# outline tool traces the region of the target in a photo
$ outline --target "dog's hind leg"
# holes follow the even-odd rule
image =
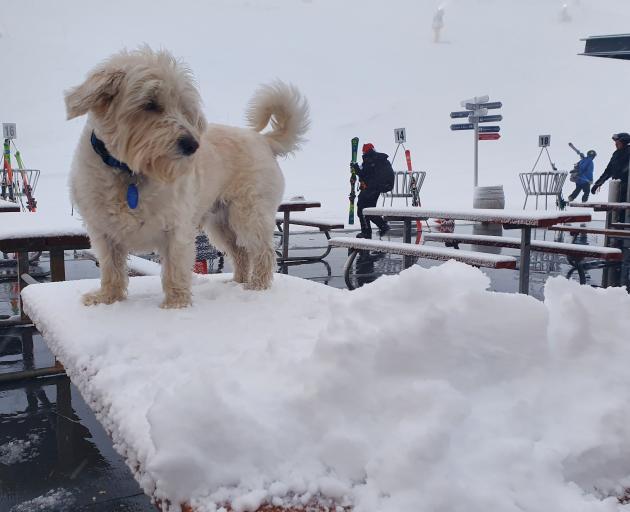
[[[177,231],[173,230],[166,233],[164,245],[160,249],[162,268],[162,285],[165,297],[161,305],[162,308],[184,308],[191,304],[191,295],[192,273],[194,262],[194,235],[191,230],[183,229]]]
[[[271,286],[276,265],[276,255],[273,245],[273,233],[275,226],[275,209],[271,214],[256,208],[239,207],[238,205],[232,205],[229,212],[229,223],[237,234],[236,241],[237,247],[246,254],[250,267],[245,282],[245,288],[255,290],[264,290]],[[246,216],[242,212],[247,212]]]
[[[90,239],[91,245],[95,252],[98,259],[101,273],[101,285],[100,289],[83,295],[83,305],[109,304],[126,299],[128,281],[127,264],[126,260],[128,252],[120,245],[109,239],[91,234]]]

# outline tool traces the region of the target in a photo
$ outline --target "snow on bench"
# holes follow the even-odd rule
[[[556,253],[574,256],[583,258],[587,257],[604,259],[608,261],[621,261],[623,257],[621,249],[548,241],[531,240],[531,246],[532,250],[543,252]],[[432,233],[426,233],[424,236],[425,241],[448,242],[484,245],[513,248],[519,249],[521,245],[520,238],[496,236],[460,234]]]
[[[298,225],[318,228],[322,231],[328,231],[334,229],[343,229],[345,224],[326,219],[313,217],[309,215],[292,214],[289,220],[289,224]],[[276,214],[276,223],[280,228],[285,217],[282,214]]]
[[[80,219],[66,215],[60,215],[24,212],[2,213],[0,225],[0,240],[53,237],[58,236],[87,236],[87,233]]]
[[[356,238],[337,237],[329,240],[329,246],[352,249],[356,251],[362,250],[420,257],[439,260],[455,260],[475,266],[480,267],[516,269],[516,259],[511,256],[499,255],[430,246],[388,241]]]
[[[20,205],[14,202],[9,201],[2,199],[0,199],[0,212],[19,212],[20,210]]]

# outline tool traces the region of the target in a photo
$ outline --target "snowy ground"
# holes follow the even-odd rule
[[[628,62],[577,56],[585,46],[579,39],[591,35],[627,32],[630,7],[628,0],[402,0],[302,0],[190,0],[182,2],[113,0],[105,4],[81,0],[64,0],[52,3],[33,0],[5,0],[0,25],[0,50],[10,61],[7,78],[0,82],[3,109],[1,121],[18,123],[18,143],[27,165],[43,170],[38,195],[41,211],[70,209],[65,188],[70,161],[83,120],[66,121],[61,91],[79,83],[95,63],[123,47],[135,47],[145,42],[155,47],[166,47],[188,62],[196,74],[210,121],[243,125],[245,104],[258,84],[278,77],[296,84],[310,100],[313,124],[304,150],[283,163],[287,180],[286,196],[300,195],[323,202],[322,215],[345,220],[350,137],[357,136],[391,155],[394,149],[393,128],[406,127],[416,167],[429,173],[421,196],[426,207],[471,207],[472,195],[472,133],[450,131],[449,111],[460,109],[459,101],[482,93],[503,102],[502,140],[480,143],[480,185],[504,184],[508,206],[520,207],[524,198],[517,172],[530,171],[538,154],[538,134],[552,134],[551,154],[560,169],[569,169],[577,157],[565,144],[572,140],[579,148],[597,150],[596,175],[601,173],[612,152],[611,133],[630,130],[623,91],[630,78]],[[433,44],[432,19],[438,6],[445,7],[442,43]],[[567,4],[571,21],[561,21],[561,5]],[[550,168],[545,156],[539,164],[544,171]],[[405,166],[397,156],[397,167]]]
[[[158,308],[161,293],[158,277],[132,278],[130,297],[125,303],[87,308],[80,305],[79,294],[97,285],[91,280],[32,286],[23,291],[27,311],[106,428],[147,493],[178,502],[191,499],[203,511],[215,511],[215,505],[229,499],[237,511],[255,510],[263,500],[285,505],[313,498],[353,504],[356,512],[433,511],[573,512],[625,510],[616,499],[630,483],[628,467],[630,377],[627,371],[630,298],[623,289],[594,289],[559,278],[548,281],[545,303],[523,295],[487,292],[488,278],[477,269],[453,262],[429,269],[414,267],[397,276],[385,277],[353,293],[278,274],[270,292],[249,292],[217,275],[194,285],[195,303],[191,310],[165,311]]]

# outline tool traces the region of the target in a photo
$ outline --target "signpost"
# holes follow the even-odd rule
[[[466,109],[465,111],[457,111],[449,113],[451,118],[463,118],[468,117],[469,123],[451,124],[449,128],[453,131],[468,130],[474,130],[474,186],[478,187],[478,140],[498,140],[500,137],[500,126],[479,126],[480,123],[495,122],[503,121],[502,115],[487,115],[488,110],[502,108],[502,102],[489,102],[489,95],[484,95],[461,101],[460,105]]]
[[[398,129],[394,129],[395,141],[396,143],[401,144],[405,143],[406,141],[406,129],[404,128],[396,128]]]

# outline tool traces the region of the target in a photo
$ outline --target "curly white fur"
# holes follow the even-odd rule
[[[101,288],[83,297],[86,304],[111,303],[125,298],[127,285],[126,255],[133,250],[158,250],[163,264],[162,280],[165,297],[162,307],[185,307],[191,303],[191,271],[194,259],[194,237],[197,227],[203,226],[216,246],[230,255],[234,264],[234,280],[252,289],[267,289],[271,284],[276,262],[273,239],[275,213],[283,195],[284,179],[275,157],[296,151],[308,126],[308,105],[295,88],[280,82],[261,87],[248,106],[248,118],[253,130],[206,123],[201,108],[201,101],[189,70],[165,51],[155,52],[145,46],[141,50],[116,54],[94,69],[84,83],[65,93],[68,119],[88,113],[87,123],[78,143],[70,179],[71,196],[84,220],[101,267]],[[103,141],[113,157],[128,164],[138,185],[140,197],[137,209],[130,209],[125,198],[131,177],[106,165],[89,143],[92,131]],[[181,140],[198,143],[198,149],[182,153]],[[271,120],[272,131],[259,134]]]

